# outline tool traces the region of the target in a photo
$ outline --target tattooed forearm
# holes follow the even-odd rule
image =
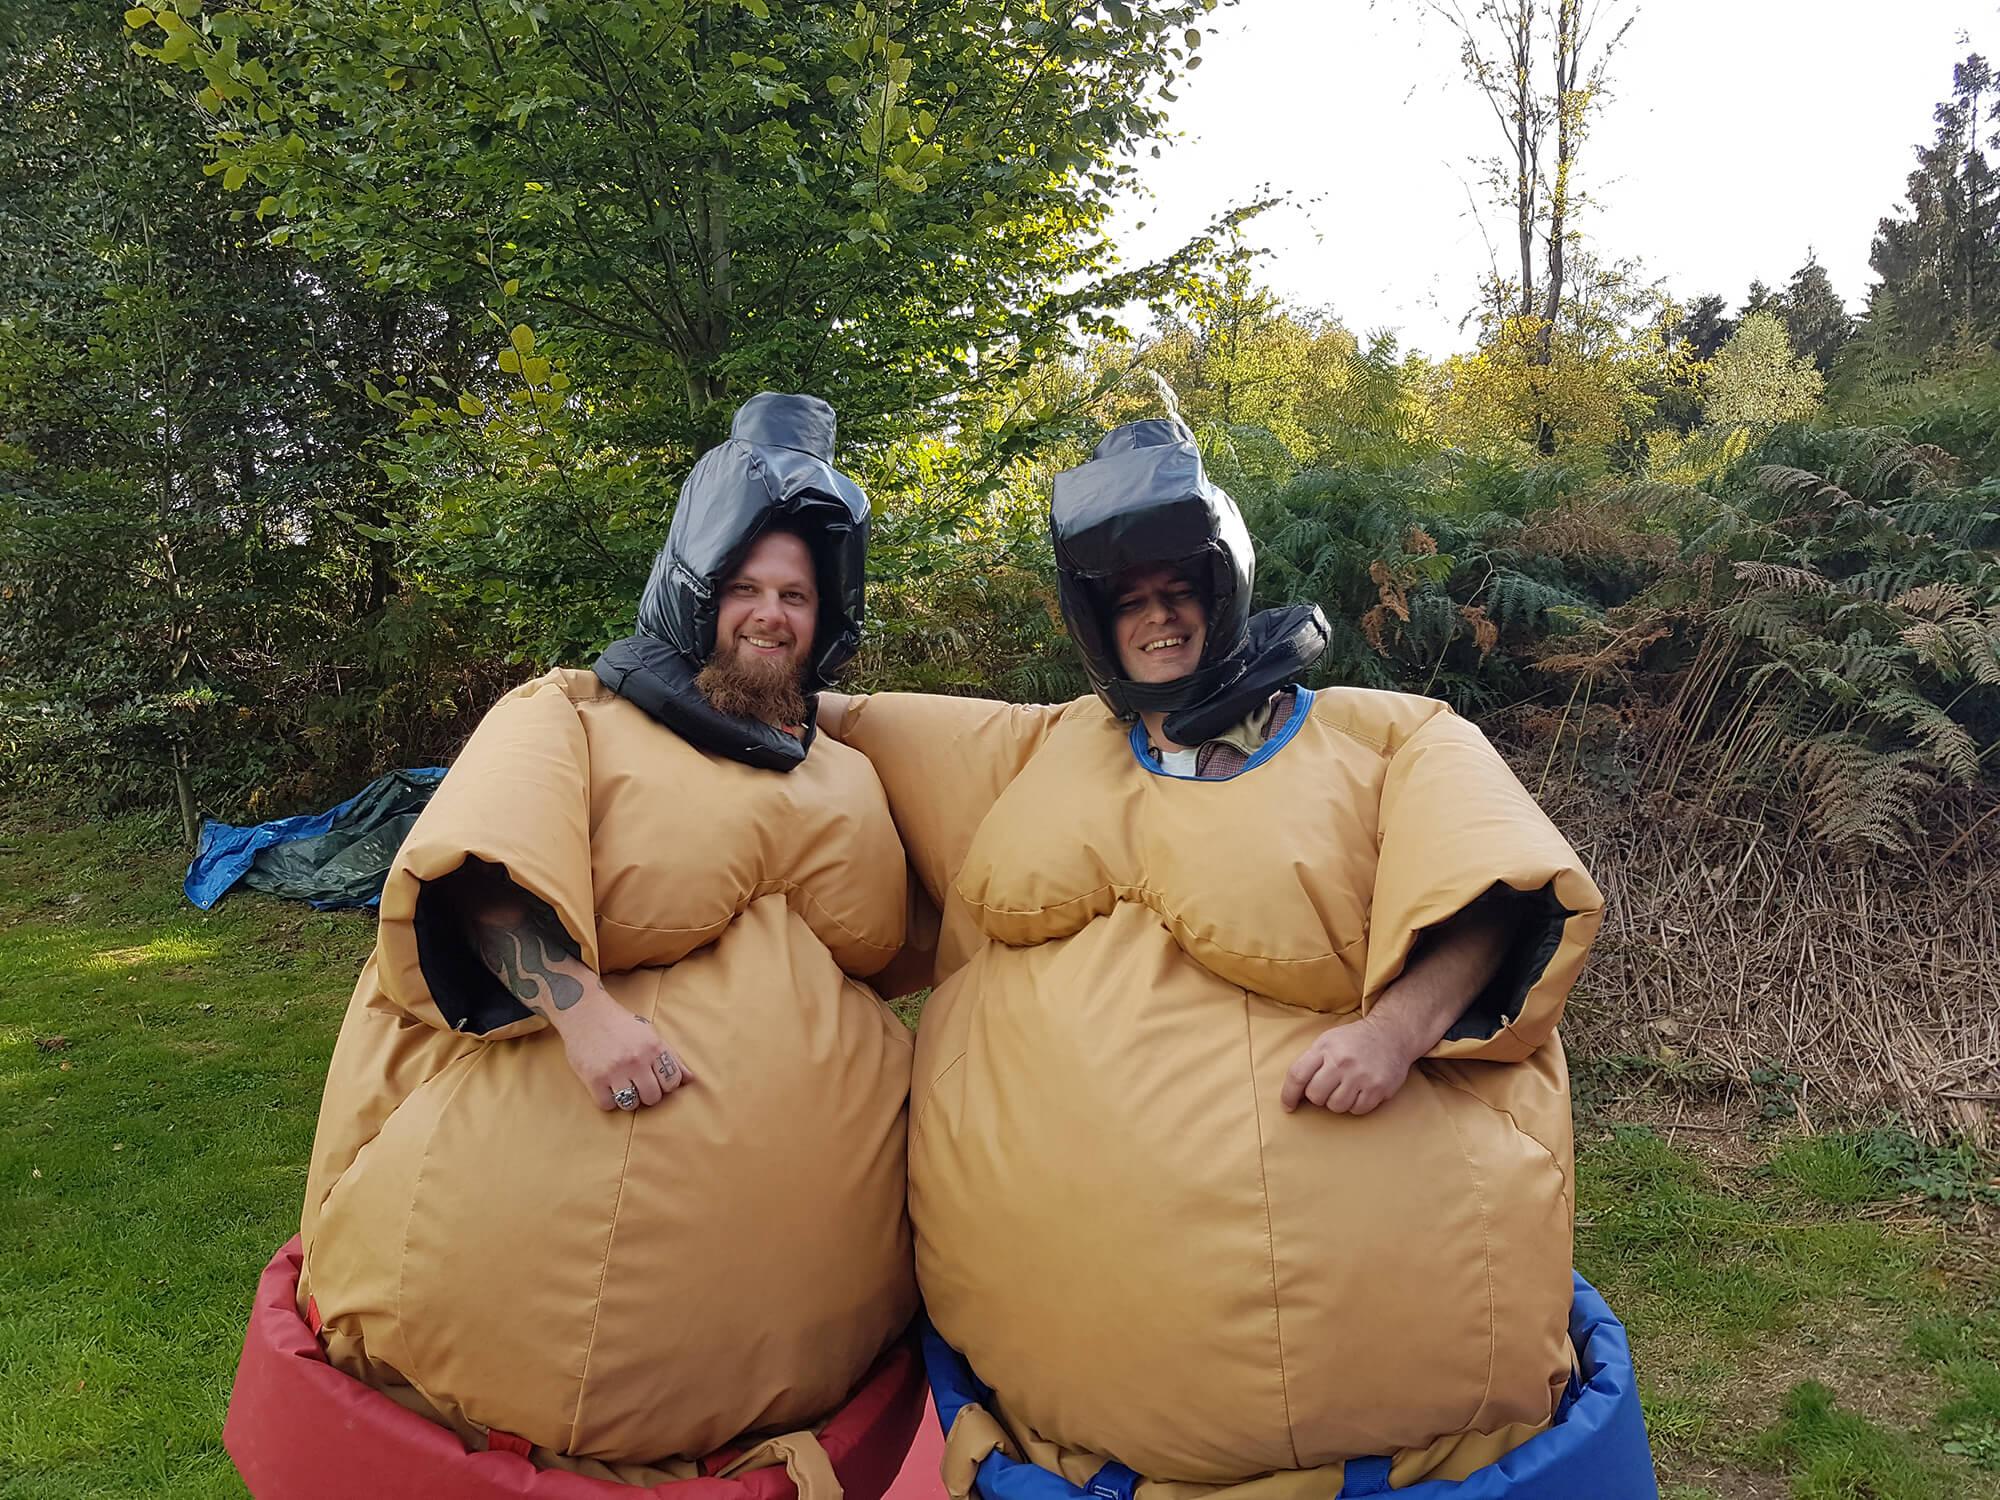
[[[558,919],[544,904],[535,903],[539,910],[520,911],[488,910],[474,917],[475,937],[482,960],[522,1005],[547,1017],[568,1009],[584,997],[584,986],[578,979],[555,968],[560,961],[577,961],[578,952]]]

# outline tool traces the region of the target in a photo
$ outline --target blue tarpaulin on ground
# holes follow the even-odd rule
[[[207,910],[238,881],[269,893],[307,901],[317,908],[377,906],[388,868],[410,827],[446,772],[442,767],[393,771],[369,783],[361,792],[325,812],[297,815],[245,827],[207,820],[183,885],[186,896],[197,906]]]
[[[1462,1481],[1428,1481],[1390,1491],[1386,1459],[1350,1460],[1341,1498],[1392,1494],[1396,1500],[1658,1500],[1658,1490],[1626,1331],[1594,1288],[1574,1272],[1570,1333],[1581,1367],[1552,1427]],[[1138,1477],[1122,1465],[1110,1463],[1086,1489],[1053,1472],[995,1450],[980,1461],[975,1482],[981,1500],[1129,1500]],[[947,1436],[962,1407],[971,1402],[989,1403],[991,1394],[957,1352],[926,1325],[922,1344],[938,1417]]]

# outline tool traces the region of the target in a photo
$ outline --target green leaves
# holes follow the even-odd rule
[[[286,221],[267,235],[353,268],[381,291],[485,288],[496,305],[534,288],[537,330],[507,317],[528,338],[560,328],[571,367],[527,382],[547,396],[560,374],[588,393],[636,377],[675,441],[693,445],[719,434],[722,408],[759,385],[838,389],[850,433],[885,432],[914,414],[948,422],[969,370],[999,371],[1012,356],[1065,349],[1122,304],[1171,296],[1217,247],[1208,235],[1150,266],[1114,269],[1100,233],[1131,152],[1162,132],[1159,90],[1211,9],[1206,0],[1065,8],[1060,23],[1044,0],[968,0],[954,8],[886,5],[775,7],[758,0],[528,0],[471,14],[420,0],[259,0],[182,28],[183,54],[145,53],[174,74],[200,72],[197,119],[228,189],[259,185],[259,208]],[[541,351],[510,344],[516,378]]]
[[[511,329],[509,337],[513,351],[519,356],[525,356],[532,353],[536,345],[536,335],[526,324],[517,324]]]

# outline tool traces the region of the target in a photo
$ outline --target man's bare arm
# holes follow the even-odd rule
[[[497,889],[490,881],[476,888],[475,898],[461,901],[461,915],[467,934],[487,967],[522,1005],[553,1020],[583,999],[598,977],[583,965],[576,945],[550,908],[502,878]]]
[[[1497,973],[1510,940],[1512,923],[1504,903],[1481,903],[1423,934],[1403,973],[1384,990],[1364,1019],[1326,1030],[1288,1069],[1280,1103],[1290,1112],[1302,1101],[1340,1112],[1366,1114],[1399,1091],[1415,1061],[1433,1049]]]
[[[621,1090],[632,1089],[642,1105],[654,1104],[694,1077],[677,1051],[663,1041],[650,1021],[625,1009],[605,989],[598,975],[582,961],[577,945],[549,905],[520,888],[498,867],[478,864],[457,872],[452,894],[462,930],[486,966],[522,1006],[549,1019],[561,1037],[570,1066],[600,1109],[614,1109]]]

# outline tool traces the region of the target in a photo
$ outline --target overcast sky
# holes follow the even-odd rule
[[[1934,105],[1949,93],[1953,65],[1969,50],[2000,51],[1999,0],[1646,0],[1613,66],[1613,93],[1579,159],[1585,187],[1596,200],[1583,227],[1601,253],[1637,256],[1682,299],[1714,290],[1739,303],[1753,277],[1780,286],[1812,249],[1855,310],[1872,278],[1866,258],[1876,221],[1901,201],[1915,146],[1932,138]],[[1259,278],[1292,302],[1329,306],[1356,331],[1395,328],[1405,344],[1435,356],[1471,346],[1458,324],[1475,299],[1489,256],[1467,197],[1480,191],[1472,159],[1503,147],[1490,109],[1462,77],[1454,35],[1416,0],[1244,0],[1221,15],[1172,118],[1183,138],[1146,167],[1156,199],[1121,214],[1117,231],[1128,261],[1160,253],[1265,182],[1296,200],[1253,224],[1250,237],[1273,252]],[[1507,225],[1482,197],[1487,234],[1504,247]]]

